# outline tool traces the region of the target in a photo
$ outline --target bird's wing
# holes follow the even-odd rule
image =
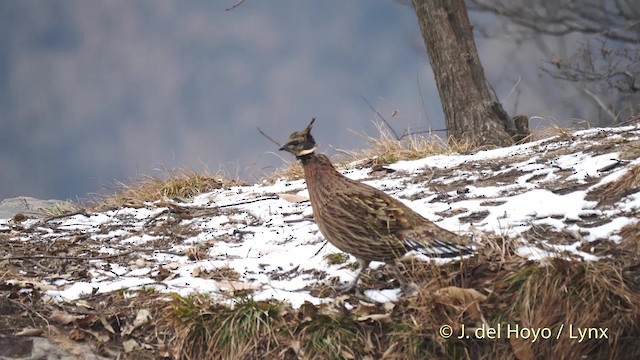
[[[349,217],[358,223],[366,223],[369,227],[368,231],[384,236],[392,234],[395,235],[398,231],[410,228],[410,224],[406,215],[407,211],[412,211],[397,200],[378,190],[367,186],[352,190],[343,189],[343,191],[338,192],[332,197],[333,203],[326,210],[334,209],[336,215],[345,215],[347,222]]]
[[[420,227],[408,230],[403,230],[399,232],[399,236],[405,245],[410,250],[414,250],[427,256],[443,258],[450,257],[455,257],[463,255],[468,255],[472,253],[473,249],[467,245],[471,240],[451,232],[432,223],[428,223]]]

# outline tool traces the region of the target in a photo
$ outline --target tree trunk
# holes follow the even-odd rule
[[[513,144],[517,132],[513,121],[504,110],[499,102],[493,99],[489,91],[482,66],[478,56],[464,0],[412,0],[434,74],[445,116],[445,122],[450,137],[459,141],[469,140],[480,146],[507,146]]]

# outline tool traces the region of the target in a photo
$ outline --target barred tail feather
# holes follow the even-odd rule
[[[474,250],[472,248],[462,245],[439,240],[430,241],[427,245],[410,239],[405,239],[404,242],[406,247],[410,250],[418,252],[426,256],[441,258],[448,258],[468,255],[472,254]]]

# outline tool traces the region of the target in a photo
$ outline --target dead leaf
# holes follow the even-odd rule
[[[509,337],[511,346],[515,355],[518,360],[535,360],[535,355],[531,348],[531,344],[530,340],[526,340],[522,338],[514,336]]]
[[[343,358],[351,360],[351,359],[355,359],[355,356],[353,352],[347,349],[345,349],[340,352],[340,353]]]
[[[110,337],[108,334],[90,330],[83,330],[87,333],[91,335],[97,340],[100,342],[105,343],[109,342],[110,341]]]
[[[221,291],[230,292],[246,290],[254,290],[260,288],[260,284],[248,284],[236,281],[228,281],[220,281],[216,284]]]
[[[85,339],[85,335],[84,332],[79,329],[75,328],[69,332],[68,337],[70,339],[77,342],[82,341]]]
[[[371,320],[380,322],[384,322],[384,323],[393,321],[392,320],[390,314],[386,313],[387,314],[372,314],[358,317],[357,320],[360,321],[364,321]]]
[[[76,306],[82,307],[88,309],[92,309],[93,311],[93,307],[88,301],[84,300],[79,300],[75,302]]]
[[[191,276],[194,277],[199,277],[200,274],[202,269],[199,267],[195,267],[192,271]]]
[[[390,301],[388,301],[383,304],[384,311],[390,312],[394,309],[396,305],[392,302]]]
[[[461,288],[453,286],[449,286],[451,287],[442,288],[436,291],[434,295],[435,299],[439,302],[443,304],[449,304],[456,305],[453,300],[457,300],[459,304],[466,304],[470,303],[474,301],[486,301],[486,296],[473,289]]]
[[[176,262],[172,262],[162,266],[162,268],[166,269],[167,270],[175,270],[183,266],[184,265]]]
[[[156,282],[157,281],[161,281],[166,279],[172,274],[170,270],[162,266],[161,266],[159,267],[158,268],[158,273],[155,277]]]
[[[137,341],[136,341],[132,339],[128,339],[122,343],[123,348],[126,353],[129,353],[133,351],[140,347],[140,346]]]
[[[299,340],[293,340],[289,343],[289,347],[298,357],[299,358],[305,358],[303,349],[302,348]]]
[[[37,281],[29,281],[13,279],[3,281],[8,285],[13,287],[22,288],[29,288],[36,289],[41,291],[56,290],[56,286],[53,285],[43,284]]]
[[[282,193],[277,195],[284,200],[293,203],[299,203],[304,202],[310,200],[307,198],[299,195]]]
[[[304,322],[308,322],[315,318],[317,313],[318,313],[318,307],[312,303],[308,301],[306,301],[300,306],[299,310],[302,315],[302,321]]]
[[[53,311],[50,317],[50,320],[65,325],[69,324],[84,317],[84,315],[73,315],[68,313],[64,311],[60,311],[56,310],[57,311]]]
[[[352,309],[352,313],[358,317],[362,317],[373,314],[378,314],[381,312],[379,306],[376,304],[372,304],[361,301],[360,301],[356,307]]]
[[[487,297],[474,289],[468,289],[451,286],[437,290],[434,294],[435,301],[444,305],[454,306],[456,307],[460,306],[474,319],[482,322],[486,322],[480,309],[479,302],[485,301]]]
[[[105,329],[110,332],[114,334],[115,334],[115,330],[113,328],[103,315],[99,317],[99,319]]]
[[[135,319],[134,319],[133,323],[126,325],[121,332],[123,336],[125,335],[129,335],[136,329],[148,323],[151,318],[151,312],[147,309],[142,309],[138,311]]]
[[[14,334],[16,336],[40,336],[44,331],[43,329],[37,328],[26,328],[28,329],[24,329]]]

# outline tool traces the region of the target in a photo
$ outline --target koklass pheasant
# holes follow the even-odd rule
[[[327,156],[316,152],[316,142],[310,133],[314,118],[304,130],[292,133],[287,142],[280,149],[295,155],[297,159],[301,161],[315,220],[321,232],[329,242],[339,249],[356,257],[360,266],[358,273],[353,281],[343,286],[339,290],[344,292],[353,290],[362,274],[372,261],[391,262],[395,268],[395,262],[409,251],[413,250],[428,256],[444,258],[471,254],[473,250],[467,245],[470,241],[466,238],[439,227],[414,211],[400,201],[373,187],[345,177],[335,169]]]

